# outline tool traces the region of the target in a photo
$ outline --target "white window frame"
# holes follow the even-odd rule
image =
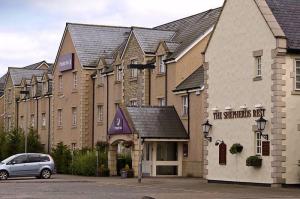
[[[300,87],[298,89],[297,87],[297,83],[300,85],[300,81],[297,81],[297,77],[300,78],[300,59],[295,59],[295,77],[294,86],[294,90],[300,91]],[[299,69],[299,74],[297,74],[297,69]],[[297,65],[298,62],[298,67]]]
[[[158,98],[158,106],[165,106],[166,104],[165,98]]]
[[[58,127],[62,127],[62,113],[63,115],[62,111],[63,113],[63,109],[58,109],[57,114],[58,112],[57,116],[58,122]]]
[[[255,59],[255,69],[256,71],[255,70],[256,76],[257,77],[262,77],[262,56],[256,56]]]
[[[188,100],[188,95],[184,95],[183,97],[182,95],[182,114],[183,116],[187,116],[188,114],[188,105],[189,107]]]
[[[35,126],[35,115],[33,114],[31,114],[30,118],[31,116],[31,124],[30,124],[33,129]]]
[[[258,155],[262,155],[262,142],[261,133],[259,132],[255,132],[255,154]]]
[[[137,78],[138,76],[138,69],[134,68],[130,69],[130,77],[133,78]],[[132,61],[131,59],[131,64],[136,64],[139,62],[137,60],[133,59]]]
[[[130,106],[135,107],[139,106],[138,105],[137,100],[136,99],[132,99],[131,101],[130,99]]]
[[[63,90],[63,79],[62,75],[59,75],[59,92],[61,92],[62,94]]]
[[[77,72],[73,72],[73,88],[76,89],[77,89],[78,83],[78,77]]]
[[[164,61],[166,57],[165,55],[160,55],[159,57],[158,55],[158,60],[159,68],[158,66],[159,70],[159,74],[165,74],[166,70],[166,63],[165,65]]]
[[[104,108],[103,110],[103,105],[97,105],[97,118],[98,122],[103,122],[103,112]]]
[[[77,126],[77,107],[72,107],[72,125],[73,127]]]
[[[122,69],[121,65],[117,65],[116,68],[116,81],[121,81],[122,79]]]
[[[43,93],[46,94],[47,94],[48,90],[48,81],[44,81],[46,82],[43,82]]]
[[[46,113],[42,113],[42,127],[46,127]]]

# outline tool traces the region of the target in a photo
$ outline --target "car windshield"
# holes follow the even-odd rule
[[[15,156],[16,155],[12,156],[11,156],[1,161],[2,164],[5,164],[12,160]]]

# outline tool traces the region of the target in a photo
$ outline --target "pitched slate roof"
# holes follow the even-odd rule
[[[190,139],[173,105],[169,107],[127,107],[126,110],[135,129],[141,136],[142,138],[171,139]]]
[[[103,26],[99,25],[77,24],[72,23],[68,23],[67,28],[69,31],[76,50],[78,56],[82,66],[85,67],[96,67],[101,56],[102,57],[112,57],[112,55],[119,47],[124,41],[124,40],[128,38],[130,32],[130,28],[126,27]]]
[[[133,28],[133,32],[140,45],[140,46],[145,53],[154,53],[156,49],[159,42],[162,41],[169,41],[175,34],[175,32],[173,31],[164,30],[160,30],[145,28]]]
[[[36,69],[41,65],[44,63],[48,65],[48,66],[52,64],[45,62],[47,61],[42,61],[37,63],[36,63],[23,67],[26,69]]]
[[[288,48],[289,50],[293,50],[300,51],[300,1],[298,0],[266,0],[266,1],[277,21],[281,27],[285,34],[287,38],[287,42]]]
[[[172,39],[168,42],[174,42],[180,44],[176,49],[168,58],[169,59],[175,59],[194,42],[198,38],[203,35],[216,24],[216,23],[221,11],[221,8],[215,8],[217,9],[212,9],[192,16],[181,19],[165,24],[155,27],[154,28],[154,29],[175,31],[176,33]]]
[[[31,79],[33,75],[39,76],[43,75],[44,72],[48,70],[44,70],[34,69],[36,70],[21,68],[9,68],[8,71],[12,79],[13,85],[16,86],[20,85],[21,84],[22,78],[27,79]]]
[[[188,77],[178,85],[174,91],[175,92],[186,90],[201,88],[204,84],[204,68],[201,66],[196,70]]]

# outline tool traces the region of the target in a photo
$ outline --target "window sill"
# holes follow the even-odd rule
[[[77,125],[72,125],[71,129],[76,129],[77,127]]]
[[[137,82],[137,77],[130,77],[129,81],[132,82]]]
[[[58,130],[62,130],[64,128],[62,126],[58,126],[57,128]]]
[[[291,92],[291,95],[300,95],[300,90],[295,90]]]
[[[158,77],[164,77],[165,75],[165,73],[159,73],[155,76]]]
[[[262,76],[257,76],[253,78],[253,81],[261,81],[262,80]]]
[[[102,83],[98,83],[97,87],[103,87],[105,85]]]
[[[42,126],[41,128],[42,130],[46,130],[46,126]]]
[[[102,122],[97,122],[97,126],[103,126],[103,122],[101,121]]]
[[[121,84],[121,81],[117,80],[113,83],[116,84]]]
[[[186,115],[182,115],[181,118],[183,120],[188,120],[188,116]]]
[[[72,89],[72,93],[78,93],[78,89]]]

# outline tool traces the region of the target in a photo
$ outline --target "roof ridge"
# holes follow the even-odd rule
[[[66,26],[70,25],[74,25],[89,26],[101,27],[116,28],[123,28],[130,29],[130,27],[122,26],[107,25],[97,24],[90,24],[78,23],[68,22],[67,21]]]
[[[142,29],[155,31],[159,31],[172,32],[176,32],[172,30],[161,29],[157,29],[144,27],[138,27],[132,26],[132,28],[131,26],[132,30],[138,29]]]
[[[223,7],[219,7],[211,9],[198,13],[185,17],[169,22],[153,27],[154,29],[159,27],[162,26],[173,23],[179,21],[190,18],[194,17],[201,14],[207,14],[207,13],[212,11],[215,10],[222,8]]]

